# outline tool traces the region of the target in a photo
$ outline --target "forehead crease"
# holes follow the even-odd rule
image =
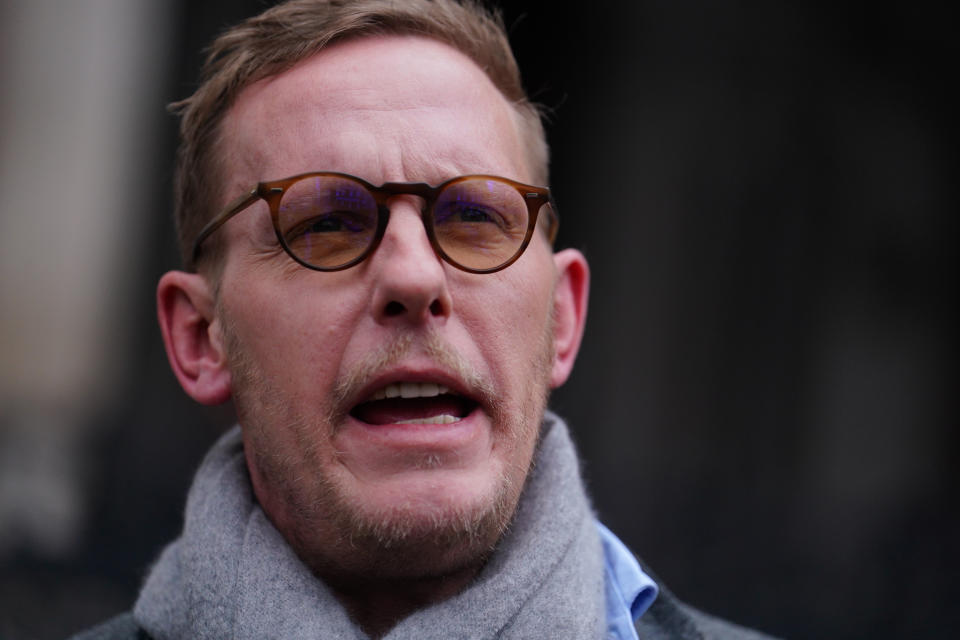
[[[424,63],[423,51],[379,48],[380,57],[362,64],[335,46],[282,74],[258,81],[242,92],[224,120],[227,181],[233,190],[248,188],[251,181],[277,179],[310,170],[338,170],[355,173],[371,180],[410,180],[435,182],[463,173],[525,173],[521,142],[513,108],[477,66],[454,50],[437,43],[428,43],[428,47],[444,47],[455,59],[429,59],[422,65],[404,66],[414,52],[418,63]],[[351,168],[363,166],[366,176]]]
[[[398,164],[406,181],[420,181],[435,185],[458,175],[495,172],[489,166],[486,159],[479,154],[460,150],[431,149],[413,145],[397,146],[397,153]]]
[[[284,178],[299,172],[315,170],[340,170],[357,173],[353,167],[363,166],[367,175],[359,176],[372,180],[421,180],[433,183],[464,173],[505,173],[504,169],[495,169],[506,160],[515,165],[517,152],[507,152],[507,159],[492,151],[503,146],[496,144],[489,130],[496,125],[492,119],[486,127],[482,121],[466,129],[462,121],[445,122],[449,114],[446,110],[430,108],[430,121],[438,125],[436,136],[406,125],[401,114],[391,109],[346,112],[320,119],[296,116],[296,122],[288,120],[290,126],[244,131],[242,127],[226,136],[230,161],[228,182],[232,192],[249,187],[251,182]],[[332,122],[344,124],[350,119],[360,123],[360,127],[332,126]],[[309,145],[306,140],[323,141]]]

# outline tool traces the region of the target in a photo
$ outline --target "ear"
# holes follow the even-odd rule
[[[556,253],[553,257],[557,274],[554,296],[554,344],[555,353],[551,379],[551,388],[559,387],[567,380],[573,367],[580,345],[585,325],[589,290],[589,269],[586,259],[578,250],[567,249]]]
[[[210,283],[202,275],[172,270],[161,277],[157,291],[158,318],[166,350],[171,367],[181,386],[193,399],[203,404],[220,404],[229,399],[231,394],[230,375],[215,307]]]

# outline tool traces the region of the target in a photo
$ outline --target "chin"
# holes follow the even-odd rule
[[[478,479],[472,474],[431,470],[413,473],[429,477],[405,478],[380,488],[372,495],[354,496],[342,513],[350,519],[348,530],[352,532],[351,542],[368,564],[366,574],[386,578],[431,577],[460,570],[484,561],[505,531],[515,510],[521,487],[503,477]]]

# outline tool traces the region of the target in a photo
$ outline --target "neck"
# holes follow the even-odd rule
[[[373,580],[327,581],[355,623],[368,635],[375,640],[383,637],[399,622],[416,611],[450,598],[465,589],[479,572],[480,566],[472,566],[447,575],[408,579]]]

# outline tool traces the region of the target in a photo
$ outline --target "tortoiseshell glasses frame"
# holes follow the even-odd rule
[[[458,269],[477,274],[493,273],[509,266],[521,256],[529,244],[543,209],[546,237],[552,246],[557,233],[558,219],[549,189],[527,185],[504,177],[489,175],[467,175],[456,177],[439,184],[387,182],[377,187],[358,177],[338,172],[310,172],[275,181],[261,182],[229,204],[202,228],[193,246],[193,263],[198,260],[203,241],[233,217],[261,199],[268,205],[274,230],[281,246],[292,259],[307,268],[319,271],[339,271],[359,264],[376,250],[385,233],[390,217],[389,199],[401,195],[412,195],[423,199],[421,217],[431,246],[439,257]]]

